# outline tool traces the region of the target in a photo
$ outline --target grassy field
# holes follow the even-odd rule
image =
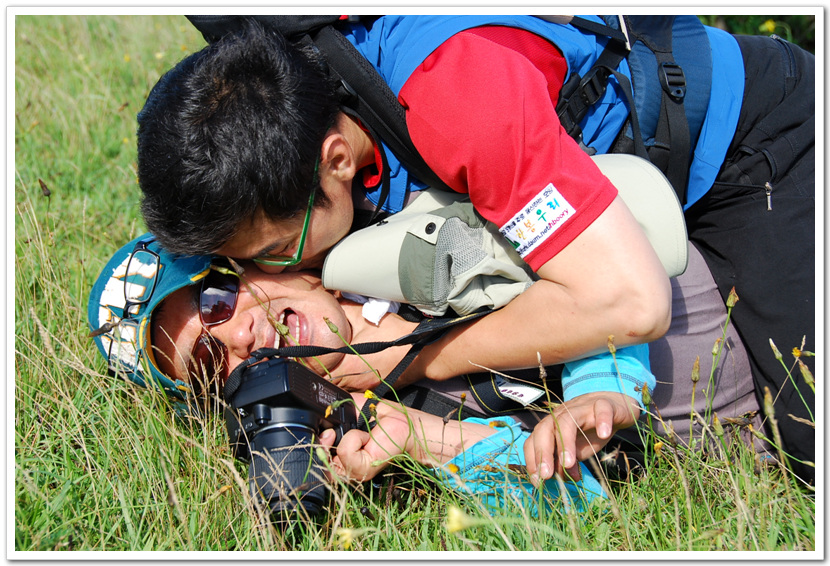
[[[14,527],[7,544],[16,551],[335,551],[816,551],[816,500],[776,467],[757,466],[750,453],[736,444],[726,449],[716,434],[708,434],[715,449],[708,459],[667,445],[650,454],[648,468],[637,481],[610,483],[612,498],[581,515],[559,511],[536,519],[517,507],[490,515],[476,503],[434,487],[416,466],[405,460],[377,486],[333,485],[331,503],[318,521],[302,521],[295,531],[278,530],[259,516],[244,487],[245,467],[232,459],[221,418],[182,419],[162,397],[109,376],[87,333],[86,304],[90,287],[108,257],[131,238],[145,231],[138,211],[139,193],[135,175],[135,115],[159,75],[182,57],[204,45],[200,35],[181,16],[18,16],[15,21],[14,286],[15,347],[14,382]]]

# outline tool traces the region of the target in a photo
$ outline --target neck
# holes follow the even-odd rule
[[[379,384],[375,370],[383,377],[387,376],[401,360],[408,350],[409,346],[389,347],[376,353],[361,356],[353,355],[346,355],[333,373],[334,377],[339,378],[338,385],[346,389],[359,391],[373,388]],[[391,341],[406,335],[416,329],[417,323],[407,321],[394,313],[386,313],[377,326],[362,318],[362,305],[341,299],[340,303],[352,326],[352,344],[381,341]]]

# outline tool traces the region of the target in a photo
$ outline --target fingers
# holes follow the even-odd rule
[[[607,444],[616,429],[632,425],[639,413],[638,409],[632,412],[632,406],[624,395],[597,393],[578,397],[557,407],[555,411],[537,424],[524,446],[524,451],[527,468],[533,482],[537,485],[555,474],[567,473],[570,477],[577,479],[581,477],[579,461],[590,457]]]
[[[525,443],[523,448],[525,456],[526,466],[532,482],[537,486],[555,474],[562,474],[566,469],[570,474],[579,473],[576,446],[576,436],[579,432],[576,422],[567,416],[563,418],[550,414],[538,423]]]
[[[600,439],[607,440],[611,437],[614,425],[614,407],[607,399],[598,399],[594,404],[594,418],[596,434]]]
[[[336,433],[334,429],[324,429],[320,434],[318,438],[319,444],[325,448],[331,448],[334,444],[336,440]]]
[[[537,486],[543,481],[551,477],[553,469],[553,453],[555,446],[555,438],[552,429],[554,425],[552,418],[549,416],[540,421],[535,427],[523,445],[526,467],[532,482]]]
[[[371,435],[367,432],[355,429],[344,434],[336,450],[338,462],[342,470],[342,475],[354,480],[365,481],[375,476],[379,471],[385,467],[385,462],[378,465],[372,465],[375,461],[371,454],[371,447],[366,447],[372,442]]]
[[[342,467],[342,475],[354,480],[365,481],[374,477],[389,464],[390,459],[405,453],[409,450],[410,432],[408,423],[402,420],[386,419],[383,427],[375,426],[370,433],[355,429],[344,434],[336,450],[336,459]]]
[[[578,426],[575,419],[561,416],[557,419],[558,429],[559,454],[555,473],[561,474],[568,470],[572,471],[574,467],[578,467],[577,450],[577,435],[582,433]]]

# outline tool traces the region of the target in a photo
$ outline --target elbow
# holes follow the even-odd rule
[[[613,296],[605,296],[612,300],[605,304],[606,314],[613,313],[611,320],[613,326],[607,330],[614,334],[618,345],[629,345],[647,343],[661,338],[668,330],[671,323],[671,286],[667,277],[664,282],[657,280],[648,285],[644,285],[641,281],[637,286],[630,286],[624,290],[617,288]]]
[[[664,336],[669,329],[671,321],[671,307],[670,302],[663,304],[662,301],[660,305],[651,304],[643,306],[638,317],[635,317],[635,326],[629,330],[631,338],[637,343],[642,343],[651,342]]]
[[[626,329],[626,336],[634,343],[647,343],[658,339],[665,335],[669,329],[672,315],[671,306],[671,289],[670,284],[666,278],[666,285],[661,285],[657,288],[652,288],[650,292],[639,293],[629,302],[624,310],[622,322]]]

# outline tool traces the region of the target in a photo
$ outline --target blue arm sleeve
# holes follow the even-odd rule
[[[566,363],[562,376],[563,397],[565,401],[587,393],[606,391],[623,393],[636,399],[642,410],[646,410],[641,398],[644,384],[651,393],[656,385],[656,380],[650,370],[647,344],[619,348],[614,355],[608,352]]]
[[[530,482],[526,473],[523,446],[529,435],[516,421],[509,417],[487,419],[471,418],[464,421],[488,425],[494,428],[494,434],[478,442],[442,466],[430,470],[438,482],[447,487],[465,494],[481,497],[486,506],[497,508],[502,507],[509,501],[520,504],[536,516],[540,502],[549,510],[558,503],[567,507],[573,504],[578,511],[584,511],[593,499],[607,497],[601,485],[585,465],[580,463],[582,478],[579,482],[564,481],[565,493],[560,493],[559,483],[554,478],[547,480],[538,491]]]

